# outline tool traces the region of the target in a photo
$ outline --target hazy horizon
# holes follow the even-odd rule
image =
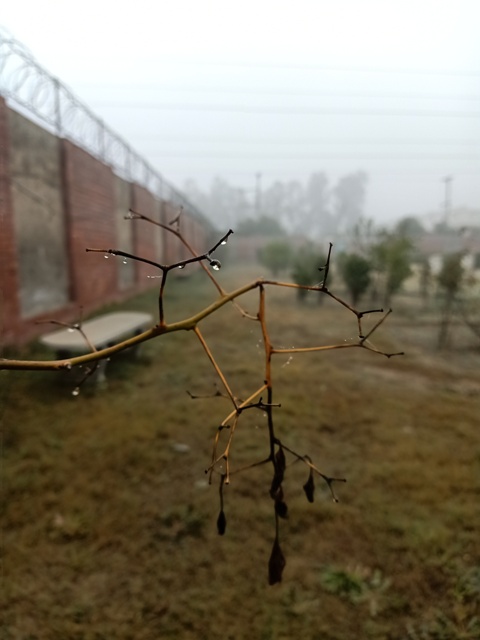
[[[407,215],[442,214],[445,193],[444,176],[452,176],[452,208],[480,209],[480,89],[480,42],[475,31],[480,19],[480,3],[468,0],[439,3],[429,1],[393,3],[344,0],[334,3],[302,1],[294,2],[194,3],[189,1],[170,4],[93,2],[89,0],[74,12],[65,4],[49,1],[40,4],[28,1],[2,9],[2,26],[30,50],[38,62],[63,82],[179,189],[191,178],[205,191],[217,175],[253,196],[259,172],[264,189],[276,181],[305,180],[314,172],[325,172],[332,186],[344,175],[362,170],[369,175],[364,215],[382,224]]]

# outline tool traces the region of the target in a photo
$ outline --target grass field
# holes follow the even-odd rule
[[[359,349],[276,357],[274,370],[275,418],[279,437],[329,475],[348,478],[335,487],[341,502],[333,503],[326,488],[318,483],[314,505],[307,502],[302,488],[308,471],[299,463],[287,467],[284,489],[290,517],[281,525],[280,540],[287,562],[281,585],[267,586],[267,565],[274,536],[274,516],[269,491],[272,468],[262,466],[234,476],[225,491],[226,535],[218,536],[215,525],[219,509],[218,484],[208,485],[206,471],[217,426],[231,408],[226,398],[191,399],[186,392],[205,396],[215,393],[216,375],[193,333],[167,335],[143,345],[138,362],[120,355],[110,365],[108,389],[84,389],[78,398],[71,397],[75,374],[0,372],[2,419],[2,583],[0,621],[0,640],[253,639],[266,640],[435,639],[480,638],[480,347],[478,340],[457,328],[451,352],[436,353],[436,317],[423,312],[413,297],[398,298],[396,308],[373,341],[385,350],[406,350],[404,357],[388,359]],[[269,323],[274,346],[297,347],[356,339],[356,319],[329,299],[318,305],[314,293],[300,307],[292,290],[272,288],[267,291]],[[204,334],[237,396],[243,399],[262,384],[264,374],[259,326],[228,306],[202,323]],[[216,298],[210,284],[199,274],[171,284],[166,301],[169,321],[187,316]],[[245,412],[237,432],[232,463],[237,466],[263,458],[268,453],[265,419],[261,412]],[[128,308],[156,312],[155,292],[129,302]],[[253,273],[220,273],[228,285],[246,282]],[[243,302],[250,311],[256,311],[256,294],[249,294]]]

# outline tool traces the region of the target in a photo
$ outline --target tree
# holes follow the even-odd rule
[[[333,190],[334,202],[334,213],[337,232],[343,232],[352,227],[361,219],[365,200],[367,180],[367,175],[364,171],[360,171],[347,175],[341,178],[336,186]]]
[[[399,234],[383,231],[379,237],[379,241],[372,247],[371,251],[372,261],[378,273],[382,275],[383,279],[383,304],[390,307],[392,296],[399,291],[403,283],[411,274],[411,262],[412,244],[410,240],[404,236]]]
[[[448,255],[443,258],[442,268],[438,276],[438,283],[444,295],[444,300],[441,320],[437,343],[438,348],[442,349],[448,346],[452,312],[455,299],[462,286],[464,273],[464,269],[462,263],[463,254],[461,252]]]
[[[240,222],[237,227],[236,234],[244,236],[285,236],[286,234],[285,230],[277,220],[271,217],[263,215],[258,219],[248,218]]]
[[[321,271],[326,262],[326,257],[318,252],[313,245],[308,245],[299,250],[293,261],[292,278],[297,285],[306,286],[317,286],[322,282],[323,278]],[[298,288],[297,295],[299,300],[304,301],[307,293],[307,289]],[[323,299],[318,295],[319,302]]]
[[[297,234],[307,234],[308,231],[305,220],[306,208],[306,196],[304,186],[299,180],[293,180],[287,183],[285,191],[284,223],[291,232]]]
[[[423,256],[420,260],[419,289],[420,296],[423,302],[423,306],[426,307],[428,303],[432,281],[432,275],[431,266],[429,261],[427,257]]]
[[[273,276],[276,277],[279,272],[289,267],[291,263],[292,253],[290,245],[284,241],[279,240],[277,241],[273,241],[268,244],[259,251],[259,259],[261,263],[268,268]]]
[[[357,254],[349,254],[343,256],[339,265],[341,274],[344,281],[350,294],[352,304],[355,308],[361,296],[369,287],[371,280],[371,272],[372,266],[370,261],[366,258]]]
[[[251,206],[248,202],[245,191],[242,189],[231,185],[223,178],[217,177],[213,180],[208,193],[203,192],[198,186],[194,180],[189,179],[185,182],[183,190],[188,199],[206,213],[215,224],[219,224],[231,226],[237,226],[240,221],[246,218],[251,211]]]
[[[329,204],[330,194],[328,184],[328,179],[325,173],[321,172],[316,172],[311,175],[307,183],[306,190],[306,212],[304,230],[311,237],[324,237],[332,232],[333,226],[333,220],[329,210]]]
[[[227,224],[232,227],[238,225],[239,221],[247,216],[249,210],[244,191],[230,185],[227,181],[217,176],[212,183],[209,195],[209,208],[213,221],[218,224],[221,221],[223,225]]]
[[[376,232],[373,219],[361,217],[353,227],[351,237],[351,245],[353,252],[361,255],[366,254],[370,251],[371,247],[375,240]]]
[[[286,204],[286,188],[284,183],[280,181],[276,181],[262,192],[262,210],[265,215],[278,221],[280,221],[281,226],[289,231],[288,223],[288,217],[285,210]]]
[[[403,236],[408,238],[413,239],[420,237],[426,233],[425,229],[416,217],[412,216],[408,216],[399,220],[395,228],[396,233]]]
[[[318,171],[311,174],[306,183],[298,180],[291,180],[287,182],[276,181],[262,190],[261,199],[261,215],[275,221],[289,233],[325,240],[325,237],[352,228],[361,218],[365,201],[367,174],[361,171],[341,177],[334,189],[330,189],[327,175],[323,172]],[[189,199],[207,213],[213,222],[236,227],[237,233],[239,225],[249,217],[256,217],[252,203],[245,190],[231,185],[224,178],[216,177],[212,183],[208,193],[203,192],[193,180],[186,180],[183,190]]]

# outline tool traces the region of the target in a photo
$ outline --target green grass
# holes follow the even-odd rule
[[[307,503],[302,487],[309,473],[300,463],[288,466],[284,486],[290,517],[281,525],[281,545],[287,561],[282,585],[267,586],[267,564],[274,536],[274,519],[270,495],[271,469],[263,466],[235,476],[225,491],[226,535],[217,536],[218,486],[205,483],[215,429],[231,407],[224,398],[191,400],[185,391],[203,395],[215,393],[216,375],[193,333],[168,335],[144,344],[138,362],[121,355],[111,363],[107,390],[84,389],[78,398],[71,397],[75,374],[0,372],[2,415],[2,601],[0,611],[1,640],[223,638],[350,640],[356,638],[447,639],[480,637],[480,531],[479,352],[473,336],[459,335],[454,351],[436,354],[434,329],[406,297],[375,338],[380,347],[408,352],[405,357],[390,360],[359,350],[287,356],[275,359],[275,418],[279,437],[295,450],[307,454],[329,475],[348,478],[336,487],[341,503],[333,504],[325,487],[317,483],[314,505]],[[319,306],[311,293],[305,306],[297,306],[294,290],[268,289],[269,317],[274,345],[292,347],[354,339],[356,319],[328,300]],[[245,397],[264,381],[259,325],[241,317],[230,305],[202,323],[204,335],[238,397]],[[171,284],[166,302],[169,319],[179,319],[196,311],[215,298],[211,286],[198,275]],[[265,417],[252,411],[244,413],[236,437],[232,463],[239,465],[265,457],[267,450]],[[156,311],[156,295],[151,293],[129,303],[128,308]],[[240,285],[253,274],[220,272],[223,280]],[[256,293],[246,296],[247,309],[256,312]]]

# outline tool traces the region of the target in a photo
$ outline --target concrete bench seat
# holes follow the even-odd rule
[[[113,312],[92,319],[82,323],[82,330],[94,346],[99,349],[114,345],[122,340],[140,333],[153,324],[153,318],[150,314],[137,312]],[[40,342],[58,353],[81,354],[89,352],[90,348],[79,331],[64,328],[40,337]]]
[[[94,346],[99,350],[113,345],[125,339],[139,334],[153,325],[153,318],[150,314],[138,312],[113,312],[82,322],[82,330]],[[64,328],[40,337],[40,343],[54,351],[58,359],[61,359],[90,352],[91,350],[80,331]],[[96,377],[98,383],[105,379],[106,367],[106,361],[100,361]],[[133,347],[129,350],[135,354],[138,347]]]

